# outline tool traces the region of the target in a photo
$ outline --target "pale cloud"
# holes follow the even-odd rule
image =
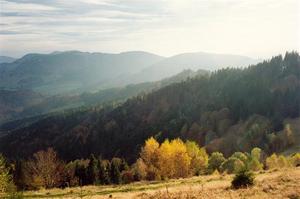
[[[149,51],[163,55],[172,55],[178,53],[196,51],[204,51],[248,55],[256,57],[266,57],[289,50],[300,50],[300,9],[298,0],[183,0],[61,0],[0,0],[0,22],[0,54],[19,56],[29,52],[49,52],[57,50],[72,50],[114,52],[133,50],[142,50]]]

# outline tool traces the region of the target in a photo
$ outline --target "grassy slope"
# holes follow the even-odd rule
[[[232,175],[216,175],[195,177],[184,179],[171,180],[164,182],[140,182],[127,185],[117,186],[89,186],[73,188],[32,191],[25,192],[24,195],[27,198],[86,198],[99,199],[112,197],[121,199],[136,198],[146,199],[173,198],[181,199],[182,198],[294,198],[300,197],[300,188],[299,184],[300,180],[300,168],[288,169],[277,171],[263,171],[256,175],[255,186],[247,189],[234,190],[230,188],[232,177]]]

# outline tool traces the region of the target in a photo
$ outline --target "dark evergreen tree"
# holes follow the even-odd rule
[[[86,170],[85,166],[79,161],[76,161],[75,170],[75,176],[78,177],[79,183],[80,186],[87,185],[89,181],[88,180],[86,173],[87,173]]]
[[[122,164],[122,160],[119,158],[113,158],[111,161],[111,170],[110,168],[111,174],[111,182],[115,184],[120,184],[121,182],[121,171],[120,171]]]
[[[89,159],[89,163],[87,169],[86,168],[87,174],[88,184],[97,184],[101,183],[99,181],[99,174],[98,159],[92,154],[91,154]]]
[[[110,184],[111,182],[110,176],[111,172],[110,169],[111,165],[110,167],[110,162],[107,160],[99,160],[99,179],[101,184]]]
[[[128,164],[124,158],[122,158],[121,167],[120,168],[120,172],[124,171],[129,169],[129,168]]]
[[[14,184],[16,185],[19,190],[23,190],[27,187],[25,187],[26,182],[25,184],[24,168],[24,161],[22,160],[18,160],[14,163],[13,178]]]

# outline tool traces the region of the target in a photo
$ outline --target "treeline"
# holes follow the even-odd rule
[[[277,156],[275,153],[268,157],[264,151],[257,147],[253,148],[250,153],[236,152],[226,159],[223,154],[219,152],[214,152],[209,156],[206,152],[205,148],[200,148],[195,142],[189,141],[184,142],[180,139],[175,139],[171,141],[165,140],[161,145],[151,136],[146,142],[140,153],[140,157],[135,164],[141,165],[142,170],[143,175],[142,179],[151,180],[157,180],[173,178],[178,178],[204,174],[211,174],[215,172],[237,173],[242,170],[258,171],[264,169],[270,169],[279,168],[300,166],[300,153],[295,153],[294,155],[286,157],[282,155]]]
[[[285,157],[281,155],[277,156],[276,154],[266,157],[265,153],[259,148],[253,148],[250,153],[236,152],[226,159],[223,154],[219,152],[214,152],[209,156],[206,152],[205,148],[200,148],[195,142],[189,141],[183,142],[181,139],[167,140],[160,144],[151,136],[145,143],[140,152],[140,156],[135,163],[129,166],[124,159],[116,158],[109,160],[104,160],[100,157],[96,157],[92,154],[89,159],[82,159],[73,161],[66,163],[59,159],[55,151],[50,148],[45,151],[40,151],[34,154],[31,159],[24,161],[19,161],[8,164],[2,155],[0,155],[0,192],[12,190],[15,186],[20,190],[47,188],[52,188],[56,187],[61,188],[88,185],[124,184],[144,180],[165,180],[173,178],[183,178],[198,175],[205,175],[215,173],[237,173],[243,170],[258,171],[264,169],[269,169],[300,166],[300,153]]]
[[[17,161],[14,165],[12,173],[15,184],[21,189],[33,189],[46,188],[61,187],[59,188],[88,185],[99,185],[128,183],[130,181],[134,181],[128,175],[129,167],[125,160],[116,157],[109,160],[104,160],[91,154],[90,159],[78,159],[74,161],[67,162],[67,163],[58,158],[57,153],[51,148],[49,148],[45,151],[40,151],[34,154],[32,158],[26,161]]]

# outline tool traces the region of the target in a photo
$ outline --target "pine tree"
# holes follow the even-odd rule
[[[92,153],[89,159],[89,163],[87,169],[87,173],[88,183],[91,184],[99,184],[99,174],[98,161]]]
[[[109,184],[111,183],[110,174],[111,173],[110,170],[110,162],[107,160],[99,160],[99,179],[101,184]]]
[[[79,181],[79,184],[80,186],[88,184],[87,176],[86,173],[86,169],[84,165],[78,160],[77,162],[76,160],[75,169],[75,176],[78,177]]]
[[[122,160],[118,158],[113,158],[111,161],[111,170],[110,168],[111,174],[111,182],[115,184],[120,184],[121,182],[121,174],[120,167],[121,169]]]

